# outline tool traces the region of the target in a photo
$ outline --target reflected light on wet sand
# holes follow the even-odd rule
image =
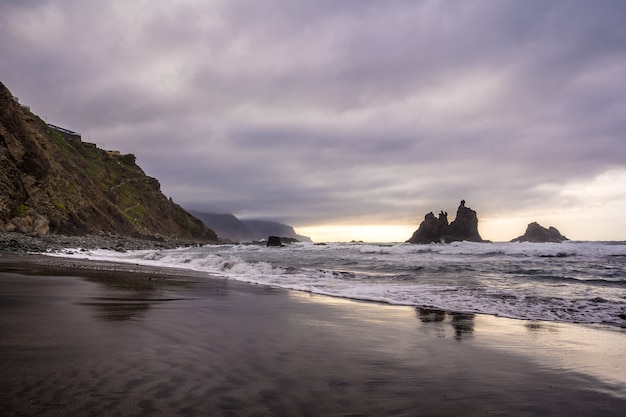
[[[291,291],[288,297],[303,302],[320,304],[328,308],[342,311],[342,316],[348,320],[355,320],[372,325],[383,326],[405,332],[416,332],[416,326],[438,338],[450,338],[463,343],[470,343],[480,347],[513,354],[527,359],[547,369],[578,372],[597,378],[602,381],[623,386],[626,393],[626,330],[606,326],[518,320],[486,315],[446,312],[441,310],[398,306],[344,299],[302,292]],[[322,324],[316,318],[303,318],[302,323],[314,326],[338,326],[337,322]],[[345,333],[345,326],[340,326],[335,330]]]
[[[626,330],[602,325],[583,325],[562,323],[516,320],[477,314],[475,328],[476,341],[483,346],[508,352],[527,357],[545,367],[567,371],[579,372],[593,376],[603,381],[620,384],[626,392]]]
[[[382,324],[386,324],[394,320],[412,319],[414,316],[414,307],[394,306],[382,303],[368,302],[353,300],[337,297],[333,297],[306,292],[294,291],[289,291],[289,297],[295,300],[325,305],[330,308],[345,309],[345,316],[365,322],[374,324],[378,323]]]

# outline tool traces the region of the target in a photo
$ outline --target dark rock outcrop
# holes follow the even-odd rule
[[[275,247],[279,247],[283,246],[282,242],[280,237],[276,236],[269,236],[267,240],[267,246],[270,247],[270,246]]]
[[[557,243],[562,242],[569,239],[564,236],[555,228],[551,226],[547,229],[543,227],[536,222],[531,222],[527,227],[525,234],[516,238],[511,240],[511,242],[529,242],[542,243],[553,242]]]
[[[473,210],[465,206],[465,201],[462,200],[457,210],[456,217],[454,221],[450,225],[447,235],[444,236],[444,241],[448,242],[459,241],[484,242],[479,234],[478,229],[478,220],[476,211]]]
[[[480,236],[478,230],[478,219],[475,211],[465,206],[465,201],[462,200],[457,210],[456,217],[452,223],[448,223],[447,212],[441,211],[438,218],[431,212],[426,215],[423,221],[407,242],[419,244],[434,243],[448,243],[457,241],[485,242]]]
[[[9,90],[0,82],[0,232],[32,233],[44,236],[50,234],[65,235],[108,234],[146,239],[196,239],[200,241],[216,241],[218,236],[200,221],[162,194],[159,182],[154,178],[147,176],[135,162],[134,155],[99,149],[95,144],[82,142],[79,134],[46,123],[17,102]]]
[[[407,241],[410,243],[425,243],[442,242],[444,236],[448,234],[449,226],[446,213],[442,211],[437,218],[431,211],[427,214],[417,230],[413,233],[412,237]]]

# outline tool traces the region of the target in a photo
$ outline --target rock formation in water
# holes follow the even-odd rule
[[[419,244],[434,243],[448,243],[458,241],[485,242],[480,236],[478,230],[478,220],[476,212],[465,205],[465,201],[462,200],[457,210],[455,221],[448,223],[447,212],[441,211],[437,218],[431,211],[426,215],[423,221],[407,242]]]
[[[441,242],[444,236],[448,234],[449,224],[447,218],[447,213],[442,211],[437,218],[431,211],[427,214],[417,230],[413,233],[412,237],[407,241],[410,243],[426,243]]]
[[[39,235],[56,234],[73,235],[96,234],[109,234],[147,239],[173,238],[178,239],[217,240],[217,235],[200,221],[162,194],[159,182],[154,178],[147,176],[136,163],[134,155],[100,149],[95,144],[82,141],[80,134],[57,126],[47,124],[19,102],[4,85],[0,82],[0,232],[34,233]]]
[[[275,246],[280,247],[284,246],[282,243],[281,238],[277,236],[269,236],[267,240],[266,246],[270,247],[271,246]]]
[[[553,242],[558,243],[569,239],[564,236],[555,228],[551,226],[547,229],[543,227],[536,222],[531,222],[527,227],[525,234],[516,238],[511,240],[511,242],[529,242],[542,243]]]

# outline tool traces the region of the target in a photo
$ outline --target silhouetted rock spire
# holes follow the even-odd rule
[[[480,236],[477,229],[478,223],[477,215],[475,211],[465,206],[465,200],[462,200],[457,210],[456,218],[452,223],[448,223],[447,212],[441,211],[438,218],[431,212],[426,215],[423,221],[407,242],[420,244],[429,243],[448,243],[456,241],[463,241],[484,242]]]

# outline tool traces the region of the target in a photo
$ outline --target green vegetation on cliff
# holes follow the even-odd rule
[[[101,233],[147,238],[159,237],[204,240],[217,240],[215,233],[161,192],[159,182],[154,178],[147,176],[137,164],[134,155],[99,149],[94,144],[83,142],[78,134],[48,125],[17,102],[9,91],[0,82],[0,231],[14,231],[43,234],[54,233],[71,235]]]

